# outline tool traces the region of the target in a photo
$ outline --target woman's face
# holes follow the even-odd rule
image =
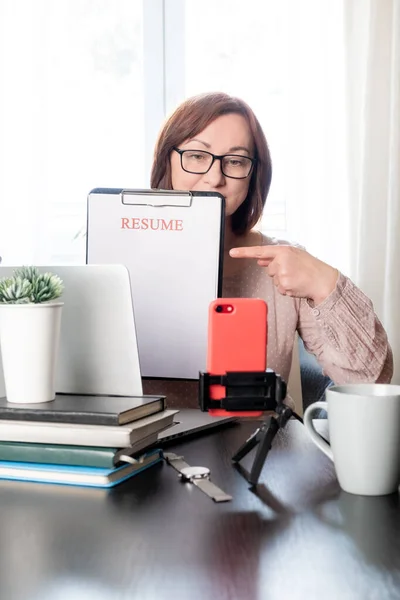
[[[197,150],[206,151],[216,155],[235,154],[254,158],[254,146],[251,133],[246,120],[241,114],[227,114],[219,117],[193,138],[186,140],[178,146],[180,150]],[[176,190],[213,191],[221,193],[226,198],[226,216],[231,216],[245,200],[248,191],[251,175],[244,179],[234,179],[226,176],[221,172],[221,160],[215,160],[210,170],[204,174],[195,174],[187,172],[181,168],[181,157],[176,151],[172,151],[170,156],[172,180],[172,188]]]

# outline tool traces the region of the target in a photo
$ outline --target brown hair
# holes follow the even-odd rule
[[[271,183],[272,169],[270,154],[266,139],[258,120],[249,106],[242,100],[223,93],[206,93],[188,99],[182,103],[168,119],[161,131],[155,149],[151,175],[151,188],[172,189],[170,154],[173,148],[202,131],[213,121],[220,116],[233,113],[242,115],[248,123],[254,141],[256,164],[251,176],[247,197],[241,205],[232,216],[232,229],[234,233],[239,234],[245,233],[254,227],[261,217]]]

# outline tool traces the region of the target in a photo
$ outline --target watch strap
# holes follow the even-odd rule
[[[182,469],[190,467],[183,459],[183,457],[175,454],[173,453],[164,453],[164,457],[169,464],[180,473],[182,471]]]
[[[199,479],[195,479],[191,482],[198,487],[202,491],[216,502],[224,502],[232,500],[232,496],[227,494],[207,478],[203,478]]]

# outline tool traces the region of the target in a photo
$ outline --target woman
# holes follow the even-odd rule
[[[151,188],[220,192],[226,198],[226,218],[223,297],[261,297],[268,303],[268,365],[287,381],[290,369],[295,332],[299,333],[307,350],[314,354],[328,376],[337,384],[355,382],[390,382],[393,370],[393,358],[386,334],[373,309],[371,301],[346,277],[333,267],[312,256],[302,248],[269,238],[254,229],[262,214],[270,186],[272,170],[268,145],[259,123],[251,109],[242,101],[222,93],[210,93],[187,99],[172,115],[163,127],[156,146],[151,178]],[[170,405],[197,406],[197,384],[166,382],[146,382],[146,393],[166,393]]]

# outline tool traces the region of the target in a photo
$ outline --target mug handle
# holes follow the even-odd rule
[[[304,413],[303,418],[304,425],[312,441],[319,447],[321,451],[333,461],[333,454],[330,446],[319,434],[314,427],[313,422],[313,415],[317,410],[322,409],[328,411],[328,406],[327,402],[323,401],[319,401],[312,404],[306,409]]]

